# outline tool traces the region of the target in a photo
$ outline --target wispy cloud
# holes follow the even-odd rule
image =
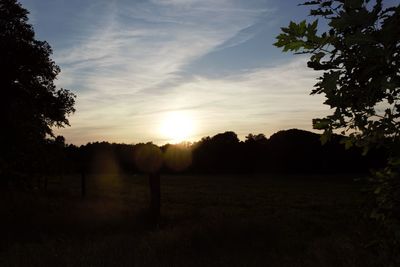
[[[102,91],[116,90],[126,92],[133,92],[156,87],[177,78],[177,74],[183,66],[207,53],[234,36],[241,30],[253,24],[259,14],[265,11],[242,8],[231,1],[218,1],[212,5],[210,1],[161,0],[148,2],[134,2],[128,5],[108,4],[109,15],[104,19],[104,23],[98,27],[84,39],[80,38],[75,46],[56,53],[56,60],[63,68],[60,84],[67,87],[78,86],[83,89]],[[119,84],[114,84],[117,79]]]
[[[77,93],[77,112],[70,119],[72,127],[59,130],[69,141],[77,144],[103,140],[127,143],[153,141],[159,143],[167,141],[158,131],[164,117],[171,112],[181,111],[193,118],[196,124],[196,133],[192,140],[227,130],[235,130],[241,137],[251,132],[263,132],[268,135],[280,129],[294,127],[311,129],[311,118],[326,113],[319,97],[309,97],[308,93],[315,81],[315,74],[307,70],[303,57],[274,68],[262,68],[238,71],[229,75],[202,76],[193,71],[186,73],[185,66],[211,52],[240,44],[257,34],[259,21],[267,19],[270,9],[250,4],[246,1],[228,0],[215,1],[207,0],[164,0],[136,1],[120,0],[116,1],[101,1],[102,5],[93,3],[90,9],[84,10],[85,24],[81,24],[80,16],[71,21],[78,30],[70,45],[55,50],[55,61],[63,68],[58,84]],[[101,9],[105,16],[91,24],[86,20]]]
[[[136,136],[142,136],[147,139],[154,137],[149,119],[144,119],[160,108],[175,109],[178,103],[185,85],[189,85],[194,82],[187,79],[194,74],[184,74],[184,67],[194,60],[212,51],[255,23],[260,15],[265,13],[267,9],[253,8],[243,5],[236,1],[160,0],[153,0],[149,2],[136,1],[110,1],[106,3],[107,14],[100,23],[96,21],[96,27],[81,25],[79,20],[75,21],[77,28],[82,27],[83,34],[78,34],[73,45],[61,50],[56,50],[55,60],[62,68],[62,73],[58,82],[60,86],[75,90],[78,94],[77,105],[77,113],[71,118],[72,128],[64,131],[69,140],[79,142],[90,141],[101,128],[105,131],[100,136],[107,138],[106,131],[117,136],[115,140],[137,140]],[[93,5],[90,12],[95,12],[99,6]],[[133,137],[126,137],[129,131]],[[140,120],[147,120],[146,125]],[[150,128],[147,132],[142,127]]]
[[[98,96],[92,93],[81,96],[83,110],[78,109],[78,113],[72,118],[73,127],[62,130],[68,139],[78,143],[83,143],[95,140],[105,140],[123,142],[143,142],[151,140],[161,144],[166,141],[158,131],[164,116],[171,112],[181,111],[193,118],[196,124],[196,135],[191,138],[194,140],[226,130],[235,130],[242,138],[249,132],[257,133],[262,132],[268,135],[281,129],[294,128],[311,129],[311,119],[328,114],[328,108],[322,105],[322,96],[310,96],[309,93],[315,81],[316,73],[307,69],[304,58],[299,58],[293,61],[278,67],[247,70],[237,74],[216,79],[199,76],[184,80],[177,84],[165,88],[164,94],[148,94],[144,91],[134,95],[114,94],[97,91]]]

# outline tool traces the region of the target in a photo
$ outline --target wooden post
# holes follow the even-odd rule
[[[162,166],[163,160],[163,156],[160,148],[153,144],[150,143],[139,146],[135,152],[135,162],[139,169],[144,173],[148,174],[149,180],[150,205],[148,215],[149,223],[154,227],[158,227],[159,222],[160,218],[161,200],[160,177],[160,170]]]
[[[158,225],[160,216],[161,204],[161,199],[160,180],[160,176],[159,172],[154,172],[156,173],[150,173],[149,175],[150,195],[151,200],[150,203],[150,214],[152,222],[156,225]]]

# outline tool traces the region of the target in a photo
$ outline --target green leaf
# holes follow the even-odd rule
[[[367,155],[370,149],[371,148],[367,146],[363,146],[362,155],[365,156]]]
[[[380,194],[381,190],[382,192],[382,187],[380,186],[379,185],[376,189],[375,187],[374,194]]]
[[[324,133],[323,135],[322,133],[320,140],[322,145],[326,144],[330,139],[330,134]]]
[[[310,15],[313,16],[324,16],[322,17],[326,16],[334,14],[333,13],[333,11],[329,9],[324,9],[318,8],[320,9],[310,10]]]
[[[398,157],[393,157],[389,159],[389,164],[393,166],[400,166],[400,158]]]
[[[320,5],[323,7],[331,7],[331,6],[333,2],[334,1],[328,1],[324,2]]]
[[[313,124],[313,128],[315,129],[322,130],[326,129],[330,126],[331,120],[325,118],[323,119],[314,119],[312,120]]]
[[[357,9],[361,8],[364,1],[365,0],[346,0],[345,2],[344,0],[345,7],[348,8]]]
[[[337,87],[338,82],[341,72],[339,71],[332,71],[328,73],[324,73],[322,80],[320,83],[320,85],[323,89],[324,87],[324,92],[329,93],[329,92],[334,90],[338,88]]]
[[[305,2],[302,4],[299,5],[315,5],[320,3],[320,1],[308,1],[306,2]]]
[[[319,63],[322,57],[323,58],[326,54],[323,52],[319,52],[315,54],[311,57],[311,61],[317,62]]]
[[[302,41],[294,41],[290,43],[285,46],[290,50],[294,51],[298,51],[300,48],[304,47],[304,42]]]
[[[302,23],[301,21],[299,25],[298,23],[298,34],[300,35],[304,35],[307,29],[307,25],[305,20],[302,21]]]
[[[348,138],[345,138],[343,142],[345,146],[346,151],[347,150],[351,148],[352,146],[353,148],[354,143],[352,139]]]

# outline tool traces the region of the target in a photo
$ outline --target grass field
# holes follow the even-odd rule
[[[145,176],[104,175],[88,176],[88,188],[86,200],[80,198],[79,177],[71,176],[50,180],[47,194],[40,192],[1,192],[0,266],[302,266],[387,266],[387,256],[373,242],[376,238],[375,228],[361,219],[362,207],[360,186],[353,182],[354,176],[321,177],[315,176],[162,176],[162,218],[158,229],[150,228],[146,222],[145,212],[149,202],[147,180]]]

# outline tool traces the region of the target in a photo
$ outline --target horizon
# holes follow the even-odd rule
[[[21,4],[29,11],[29,22],[33,25],[37,39],[47,41],[53,49],[53,61],[62,68],[57,81],[57,87],[69,89],[77,95],[75,113],[69,118],[71,127],[56,129],[54,133],[65,136],[67,142],[78,145],[99,141],[118,143],[145,142],[149,140],[156,144],[174,143],[185,140],[190,142],[225,131],[234,131],[241,140],[249,133],[264,133],[267,137],[280,130],[295,128],[316,132],[312,127],[311,119],[328,115],[330,108],[322,104],[323,96],[309,96],[319,74],[307,68],[305,57],[283,53],[273,45],[281,27],[286,26],[291,19],[297,21],[306,16],[308,9],[280,1],[221,1],[215,2],[191,0],[111,1],[91,1],[83,3],[76,1],[44,1],[22,0]],[[179,117],[178,122],[170,117]]]
[[[232,132],[236,134],[239,140],[239,142],[244,142],[246,141],[246,137],[251,134],[256,135],[260,134],[264,135],[266,139],[270,139],[271,137],[272,136],[280,132],[284,132],[294,130],[298,131],[302,131],[319,135],[322,135],[316,131],[312,131],[296,128],[290,128],[288,129],[284,129],[276,131],[269,135],[267,135],[264,133],[248,133],[244,135],[244,138],[242,138],[235,132],[230,130],[226,130],[218,133],[210,134],[212,135],[203,136],[195,140],[183,140],[175,142],[157,143],[151,140],[144,141],[140,142],[131,142],[131,143],[107,141],[108,140],[100,140],[90,141],[86,143],[82,144],[75,144],[66,142],[66,145],[83,146],[90,144],[99,143],[105,143],[121,145],[128,145],[149,144],[153,144],[159,147],[170,145],[178,145],[187,144],[191,145],[202,141],[202,139],[207,138],[212,138],[216,136],[216,135],[223,134],[228,132]]]
[[[239,142],[244,142],[246,141],[246,137],[250,134],[256,135],[261,134],[263,134],[267,140],[268,139],[272,137],[271,136],[279,132],[294,130],[307,132],[320,135],[321,133],[315,132],[317,131],[312,131],[296,128],[288,128],[290,129],[285,129],[279,130],[269,135],[267,135],[264,133],[248,133],[244,135],[244,138],[242,138],[234,131],[228,130],[213,134],[209,135],[203,136],[195,140],[181,140],[176,142],[156,143],[154,141],[150,140],[139,142],[132,142],[128,143],[122,142],[112,142],[105,140],[93,140],[83,144],[75,144],[66,142],[67,145],[73,145],[77,146],[86,145],[92,143],[107,143],[114,144],[129,145],[146,144],[150,143],[160,147],[168,145],[194,144],[195,143],[199,142],[204,138],[210,137],[211,138],[219,134],[227,133],[228,132],[232,132],[236,134],[239,140]]]

